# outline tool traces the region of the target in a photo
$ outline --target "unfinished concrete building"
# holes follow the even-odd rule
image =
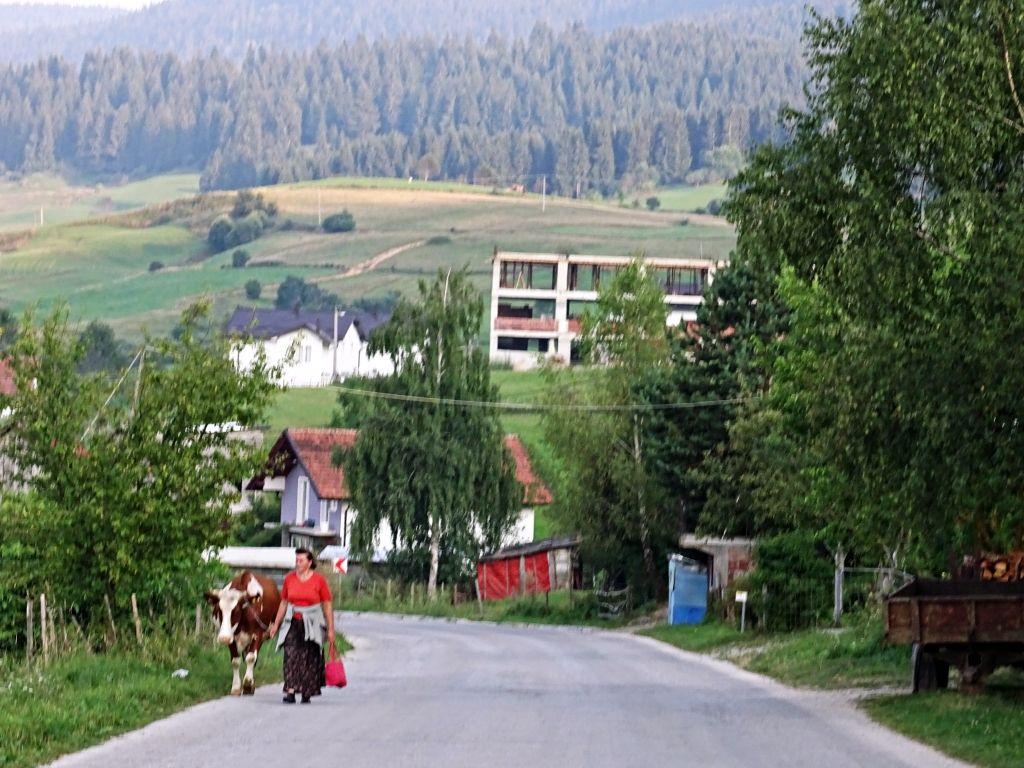
[[[558,358],[567,363],[577,362],[576,339],[580,331],[580,318],[596,304],[600,286],[611,279],[614,272],[630,262],[628,257],[563,254],[540,254],[496,251],[493,259],[490,332],[490,360],[520,369],[534,367],[546,358]],[[672,326],[694,321],[705,288],[714,275],[715,262],[703,259],[651,258],[645,260],[648,270],[664,291],[668,311],[667,322]]]

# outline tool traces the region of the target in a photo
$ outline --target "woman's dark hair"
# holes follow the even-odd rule
[[[316,569],[317,565],[317,561],[312,552],[308,549],[304,547],[300,547],[295,550],[295,555],[304,554],[311,563],[311,569]]]

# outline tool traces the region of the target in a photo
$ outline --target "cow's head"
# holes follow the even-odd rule
[[[247,583],[243,586],[232,581],[219,590],[210,590],[204,595],[213,608],[213,614],[219,625],[217,640],[224,645],[230,645],[234,638],[240,622],[242,613],[247,607],[249,602],[257,599],[262,596],[263,590],[258,581],[250,574]]]

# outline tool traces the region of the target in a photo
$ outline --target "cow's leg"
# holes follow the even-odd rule
[[[250,646],[245,656],[246,664],[246,669],[243,681],[242,693],[245,695],[252,695],[255,693],[254,672],[255,665],[258,657],[258,648],[254,642]]]
[[[239,673],[241,661],[238,648],[233,641],[229,647],[231,655],[232,679],[231,696],[239,696],[242,692],[242,687]]]

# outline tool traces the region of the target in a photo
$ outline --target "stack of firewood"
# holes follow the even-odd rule
[[[1009,582],[1024,581],[1024,552],[1019,551],[1006,554],[994,554],[988,553],[981,555],[977,562],[978,572],[982,581]]]

